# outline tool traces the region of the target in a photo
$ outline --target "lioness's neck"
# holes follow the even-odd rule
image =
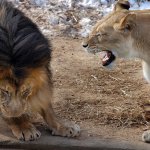
[[[137,19],[136,17],[137,25],[135,29],[134,31],[133,29],[132,36],[134,40],[134,46],[136,47],[134,47],[137,53],[138,53],[138,57],[145,61],[146,62],[150,62],[150,34],[149,29],[150,31],[150,13],[145,13],[141,14],[137,14]]]

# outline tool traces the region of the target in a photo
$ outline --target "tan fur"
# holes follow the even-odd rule
[[[113,12],[106,16],[96,24],[91,32],[88,37],[84,40],[83,45],[85,47],[87,47],[87,51],[91,53],[95,53],[99,52],[103,50],[109,50],[113,52],[116,56],[117,57],[130,58],[134,57],[142,59],[143,61],[142,66],[143,64],[143,72],[144,76],[149,83],[150,81],[150,10],[135,10],[130,11],[126,9],[120,7],[120,0],[116,5],[116,6]],[[142,139],[146,142],[150,142],[150,131],[148,131],[143,133]]]

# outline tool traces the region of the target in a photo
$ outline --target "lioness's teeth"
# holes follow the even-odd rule
[[[100,57],[102,60],[107,56],[107,52],[105,51],[101,51],[100,53]]]
[[[103,61],[107,61],[109,58],[106,54],[105,57],[104,56]]]

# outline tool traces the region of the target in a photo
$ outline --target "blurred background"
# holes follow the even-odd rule
[[[95,23],[97,20],[101,19],[101,17],[109,12],[113,9],[114,4],[117,0],[54,0],[8,0],[11,1],[15,4],[16,8],[17,7],[24,12],[37,23],[44,34],[53,35],[65,35],[73,37],[86,37],[89,32],[91,28]],[[149,0],[129,0],[131,4],[131,9],[146,9],[150,8],[150,4]]]

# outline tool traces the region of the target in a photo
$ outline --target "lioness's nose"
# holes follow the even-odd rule
[[[88,44],[84,44],[82,45],[84,48],[88,47]]]

